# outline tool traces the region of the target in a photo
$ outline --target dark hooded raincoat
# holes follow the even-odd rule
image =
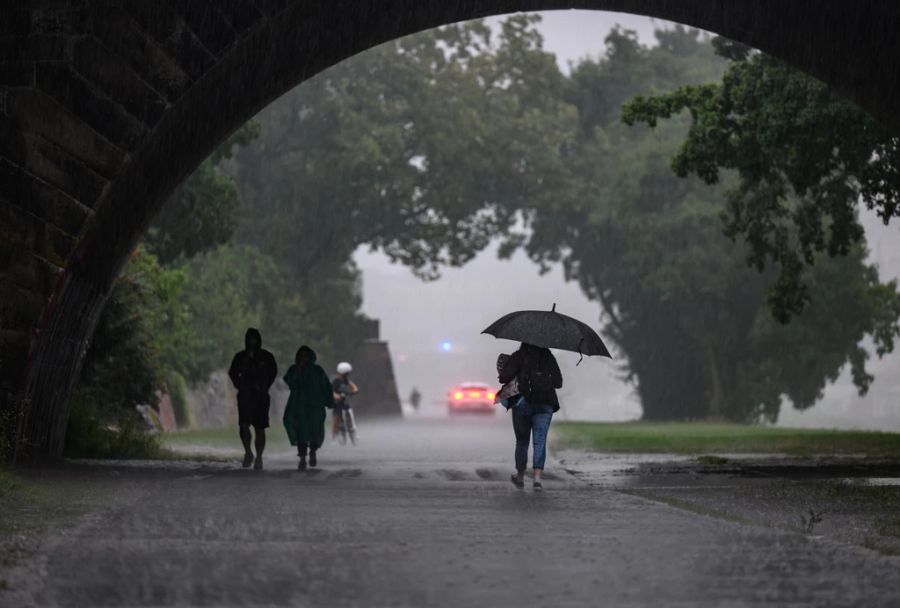
[[[313,449],[318,449],[324,441],[325,431],[326,408],[333,408],[334,402],[331,382],[323,369],[315,363],[317,355],[311,350],[311,361],[303,369],[293,364],[283,378],[291,392],[286,407],[283,420],[291,446],[306,445]]]
[[[248,328],[244,339],[248,347],[234,356],[228,372],[234,386],[238,390],[237,396],[240,425],[252,425],[258,428],[267,428],[269,424],[270,397],[268,392],[278,373],[276,361],[271,352],[261,348],[262,340],[259,331],[253,328]],[[259,349],[251,352],[249,346],[251,337],[255,339]]]

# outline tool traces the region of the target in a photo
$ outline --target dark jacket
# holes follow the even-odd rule
[[[552,405],[554,413],[559,410],[559,401],[555,390],[562,388],[563,380],[558,364],[550,350],[529,345],[523,345],[509,357],[499,375],[499,381],[504,384],[518,378],[521,387],[523,374],[532,366],[536,369],[550,374],[554,388],[539,396],[537,400],[544,404]]]
[[[228,374],[238,392],[238,402],[249,402],[253,401],[268,403],[269,398],[268,391],[277,376],[277,365],[274,356],[268,351],[261,348],[251,357],[246,350],[238,352],[233,358]]]
[[[340,375],[339,375],[332,379],[332,385],[334,394],[340,395],[340,399],[335,399],[335,406],[349,409],[351,406],[350,399],[352,395],[352,391],[351,382]]]

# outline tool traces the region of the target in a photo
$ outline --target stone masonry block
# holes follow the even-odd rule
[[[256,0],[256,3],[264,13],[270,16],[274,16],[290,4],[292,3],[292,0]]]
[[[31,19],[32,13],[30,9],[26,8],[14,8],[16,9],[7,10],[0,21],[0,36],[25,36],[31,33]]]
[[[67,4],[63,7],[50,7],[42,8],[32,11],[31,24],[31,34],[55,34],[78,35],[84,34],[88,27],[88,13],[84,6],[74,6]]]
[[[234,30],[239,33],[243,33],[261,20],[262,15],[253,4],[244,0],[218,0],[215,4],[220,13],[228,20]]]
[[[131,15],[143,31],[156,41],[177,63],[186,73],[196,80],[214,65],[216,58],[203,46],[184,21],[170,6],[157,0],[133,0],[129,5]]]
[[[54,144],[29,133],[16,132],[16,125],[8,119],[0,119],[0,155],[34,175],[61,190],[78,201],[83,201],[86,206],[91,206],[99,197],[108,181],[92,170],[79,160]]]
[[[32,87],[35,83],[35,67],[33,63],[27,62],[16,62],[0,61],[0,86],[9,87]]]
[[[39,319],[47,300],[47,296],[27,290],[15,285],[0,280],[0,287],[5,295],[0,301],[0,328],[5,327],[11,330],[20,330],[33,327]]]
[[[73,236],[80,234],[92,211],[57,189],[29,174],[19,167],[4,159],[0,159],[0,198],[56,227],[65,233]]]
[[[3,241],[21,250],[26,250],[56,266],[63,267],[74,249],[76,242],[76,238],[63,232],[39,218],[5,201],[0,201],[0,216]]]
[[[85,80],[76,74],[67,66],[52,64],[41,64],[37,67],[36,76],[37,87],[49,95],[67,109],[124,151],[133,151],[147,130],[146,126],[129,114],[115,101],[110,99],[95,89]]]
[[[228,21],[217,9],[213,0],[168,0],[172,6],[207,50],[217,56],[221,56],[236,40],[237,34]]]
[[[133,71],[126,61],[113,54],[93,39],[83,39],[74,44],[73,51],[73,65],[78,73],[106,95],[115,100],[129,113],[143,123],[151,127],[156,124],[166,109],[167,104],[157,91],[150,87],[138,74]]]
[[[15,89],[9,92],[7,104],[7,113],[16,122],[22,131],[34,134],[54,143],[107,179],[112,179],[118,171],[124,158],[124,152],[115,146],[73,114],[61,106],[53,99],[43,92],[30,89]]]
[[[0,248],[0,278],[7,282],[35,292],[49,295],[53,291],[62,268],[42,258],[36,256],[26,249],[7,247]],[[2,235],[0,235],[0,242],[2,242]]]
[[[151,86],[159,92],[171,103],[175,102],[188,88],[193,81],[170,56],[165,53],[146,33],[142,31],[134,20],[120,7],[111,9],[95,17],[94,36],[105,47],[125,61],[132,70],[138,74]]]
[[[0,38],[0,56],[6,61],[61,61],[65,59],[67,41],[67,37],[63,35],[28,35],[24,36],[13,36]]]

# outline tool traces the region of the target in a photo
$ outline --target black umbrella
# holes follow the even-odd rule
[[[566,350],[589,356],[596,355],[612,358],[609,351],[598,334],[588,325],[571,317],[558,313],[554,304],[551,311],[541,311],[529,310],[513,312],[501,317],[482,332],[498,338],[513,340],[547,348]]]

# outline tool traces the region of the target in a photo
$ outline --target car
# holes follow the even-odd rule
[[[448,410],[450,414],[467,413],[483,413],[492,414],[497,410],[494,404],[495,392],[487,383],[466,382],[453,387],[448,393]]]

